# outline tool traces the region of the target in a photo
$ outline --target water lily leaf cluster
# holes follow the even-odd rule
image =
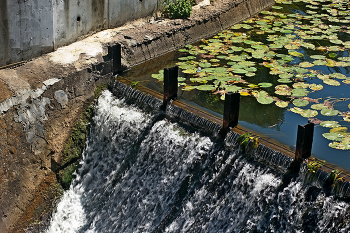
[[[189,91],[193,90],[210,91],[214,94],[220,94],[224,100],[224,94],[230,92],[237,92],[244,96],[254,97],[261,104],[274,104],[281,108],[288,108],[292,112],[306,118],[319,117],[326,117],[321,126],[329,128],[337,128],[343,124],[338,121],[333,121],[335,117],[342,118],[342,122],[350,122],[350,113],[337,108],[326,99],[316,98],[318,92],[350,84],[350,79],[344,69],[350,70],[350,60],[349,56],[350,44],[350,7],[348,1],[342,0],[333,1],[315,0],[278,0],[274,6],[268,10],[262,11],[258,16],[248,19],[225,30],[210,39],[203,39],[200,44],[186,46],[178,51],[182,53],[177,64],[186,78],[181,81],[182,90]],[[338,149],[350,149],[350,136],[336,132],[331,132],[322,136],[332,141],[330,147]],[[151,76],[161,81],[164,75],[160,72]]]

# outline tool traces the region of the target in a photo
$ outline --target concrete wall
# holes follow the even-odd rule
[[[39,56],[45,53],[52,51],[57,48],[71,43],[75,41],[80,37],[96,31],[119,26],[125,23],[151,14],[156,11],[159,0],[20,0],[16,1],[10,0],[0,0],[0,66],[2,66]]]

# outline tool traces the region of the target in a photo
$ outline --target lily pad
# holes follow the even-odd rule
[[[196,89],[200,90],[211,91],[215,89],[216,89],[216,87],[212,85],[199,85],[201,86],[197,86]]]
[[[228,92],[232,92],[235,93],[243,88],[233,85],[231,86],[226,87],[226,89],[224,89]]]
[[[333,79],[323,79],[323,82],[326,84],[333,86],[340,86],[340,82],[337,81]]]
[[[273,84],[269,83],[259,83],[258,85],[263,88],[265,88],[273,86]]]
[[[284,108],[288,106],[289,102],[285,101],[277,101],[275,102],[276,106],[277,106],[281,108]]]
[[[322,136],[329,140],[336,141],[342,141],[344,137],[344,136],[338,133],[325,133],[323,134],[322,135]]]
[[[323,121],[320,125],[323,127],[329,128],[333,128],[340,127],[339,122],[335,121]]]
[[[285,85],[277,85],[275,88],[276,91],[274,92],[279,95],[283,95],[287,96],[291,95],[292,90],[289,86]]]
[[[298,107],[302,107],[308,105],[309,103],[309,101],[302,99],[295,99],[293,102],[294,105]]]
[[[322,90],[323,88],[324,87],[320,84],[311,84],[310,83],[309,88],[314,91]]]
[[[318,116],[318,112],[314,110],[308,109],[307,110],[303,110],[303,111],[300,115],[306,118],[311,118],[316,116],[317,114]]]
[[[326,105],[322,104],[314,104],[310,106],[312,107],[310,108],[317,110],[329,109],[328,108]]]
[[[298,89],[293,89],[292,92],[292,96],[299,97],[307,96],[309,92],[310,91],[306,91],[308,90],[304,88],[296,88]]]
[[[321,110],[321,114],[325,116],[335,116],[339,114],[339,112],[340,111],[329,108],[326,108],[328,109],[323,109]]]

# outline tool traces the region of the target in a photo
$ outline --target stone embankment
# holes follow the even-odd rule
[[[108,54],[108,47],[118,43],[122,45],[122,68],[125,69],[214,34],[234,24],[247,18],[272,5],[275,1],[269,0],[213,0],[210,5],[197,7],[189,19],[181,19],[171,20],[153,16],[128,23],[121,27],[100,32],[82,40],[35,59],[10,68],[0,70],[0,219],[0,232],[24,232],[26,227],[34,220],[41,220],[50,204],[46,200],[51,200],[57,193],[57,175],[60,171],[63,160],[63,152],[73,127],[86,107],[90,105],[94,98],[94,91],[99,84],[107,84],[112,78],[111,60]]]

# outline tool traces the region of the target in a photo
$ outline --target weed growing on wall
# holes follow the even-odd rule
[[[179,18],[185,18],[190,17],[190,16],[192,12],[192,4],[193,0],[165,0],[162,5],[163,10],[164,14],[170,18],[174,18],[172,19]]]

